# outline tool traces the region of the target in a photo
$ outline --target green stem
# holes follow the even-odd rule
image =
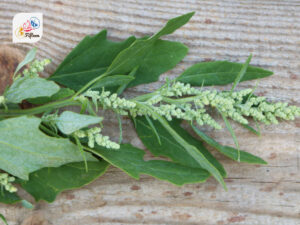
[[[141,101],[139,102],[145,101],[151,98],[156,95],[160,95],[160,91],[168,84],[165,84],[163,85],[158,89],[151,93],[149,93],[142,95],[136,97],[129,100],[136,101]]]
[[[57,134],[53,132],[53,131],[49,129],[45,126],[43,124],[39,124],[41,125],[39,126],[41,130],[48,134],[49,135],[51,135],[58,138],[62,138]]]
[[[47,104],[37,107],[29,109],[23,109],[4,111],[6,110],[0,110],[0,117],[12,117],[24,115],[32,115],[42,113],[46,111],[55,109],[60,108],[66,106],[76,105],[80,105],[82,104],[78,102],[73,100],[74,99],[69,99],[61,101],[60,101]]]
[[[132,101],[141,101],[139,102],[145,101],[149,99],[158,93],[156,92],[152,92],[154,93],[149,93],[135,97],[136,98],[129,99]]]
[[[174,104],[182,103],[191,102],[195,100],[195,98],[196,100],[198,96],[192,96],[194,97],[189,97],[177,99],[167,98],[169,97],[163,97],[163,101],[167,103]]]
[[[95,78],[89,82],[78,91],[77,91],[73,97],[73,99],[78,96],[78,95],[82,93],[92,85],[106,76],[110,74],[107,73],[103,73],[103,74]]]

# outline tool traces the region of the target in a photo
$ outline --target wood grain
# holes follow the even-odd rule
[[[169,18],[191,11],[196,11],[196,15],[192,18],[191,22],[165,39],[180,41],[186,44],[190,49],[189,54],[179,66],[162,76],[159,82],[130,89],[126,94],[134,95],[150,91],[158,87],[166,77],[174,77],[190,65],[200,61],[217,60],[244,61],[251,51],[253,55],[252,64],[274,71],[275,75],[260,82],[256,93],[265,95],[271,100],[283,100],[300,106],[300,1],[292,0],[283,1],[277,0],[246,0],[242,1],[226,0],[222,1],[170,0],[145,0],[141,1],[131,0],[124,1],[120,0],[108,1],[100,0],[46,1],[0,0],[0,64],[6,68],[10,68],[7,59],[21,53],[24,55],[32,46],[25,44],[11,44],[11,25],[14,14],[21,12],[42,12],[44,16],[44,34],[41,41],[35,45],[39,48],[38,57],[48,57],[53,59],[53,63],[46,71],[49,75],[66,55],[85,35],[97,33],[100,29],[108,29],[108,37],[113,40],[120,40],[132,35],[140,36],[149,35],[158,30]],[[78,190],[63,192],[53,204],[37,203],[35,210],[30,211],[17,205],[11,206],[0,205],[0,212],[6,216],[10,225],[49,224],[57,225],[102,224],[203,224],[207,225],[242,224],[284,224],[293,225],[300,224],[300,171],[299,167],[300,123],[299,119],[292,122],[285,122],[278,126],[262,127],[262,137],[258,138],[238,126],[234,126],[242,148],[264,158],[270,163],[266,166],[256,166],[235,163],[214,152],[217,157],[224,163],[229,175],[227,182],[229,191],[225,192],[212,178],[205,184],[186,185],[180,188],[144,175],[139,182],[132,179],[116,168],[111,168],[108,173],[92,184]],[[123,120],[126,131],[125,141],[142,147],[128,120]],[[207,131],[222,143],[233,145],[230,136],[226,131]],[[117,134],[117,123],[107,114],[108,118],[106,125],[108,134]],[[255,82],[241,83],[240,88],[255,86]],[[25,198],[32,200],[25,193],[21,193]],[[8,57],[2,57],[3,51]],[[4,49],[11,49],[9,53]]]

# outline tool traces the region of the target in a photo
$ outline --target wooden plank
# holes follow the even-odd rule
[[[124,1],[120,0],[110,1],[98,0],[78,1],[41,1],[2,0],[0,4],[0,71],[1,85],[3,77],[10,73],[31,45],[11,43],[11,27],[13,14],[20,12],[44,12],[44,37],[35,45],[39,48],[38,57],[48,57],[53,59],[53,64],[46,69],[49,75],[72,48],[87,34],[94,34],[103,29],[108,29],[108,36],[113,40],[120,40],[132,35],[141,36],[150,35],[161,27],[167,19],[191,11],[196,11],[196,14],[188,24],[166,39],[181,41],[190,47],[189,54],[178,67],[162,76],[159,82],[145,86],[136,87],[127,92],[129,96],[151,91],[160,86],[166,77],[174,77],[193,63],[210,60],[226,60],[243,62],[249,54],[253,53],[252,64],[274,71],[275,75],[260,82],[257,91],[272,100],[283,100],[300,106],[300,56],[300,1],[294,0],[281,1],[277,0],[250,0],[240,1],[228,0],[222,1],[166,0],[162,1],[148,0],[139,1],[131,0]],[[10,225],[21,224],[67,224],[71,225],[84,224],[216,224],[300,224],[300,188],[299,157],[300,123],[299,119],[292,122],[285,122],[278,126],[262,126],[263,137],[259,138],[234,125],[242,148],[264,158],[270,163],[266,166],[256,166],[235,163],[214,152],[217,157],[224,163],[229,175],[227,182],[229,191],[225,192],[212,178],[205,184],[187,185],[181,188],[144,175],[139,182],[134,180],[115,168],[111,168],[108,173],[94,183],[79,190],[65,192],[52,204],[38,203],[34,211],[29,211],[20,207],[0,205],[0,212],[6,216]],[[142,146],[128,120],[123,121],[126,131],[125,140],[137,146]],[[230,135],[223,131],[208,131],[211,135],[224,144],[233,144]],[[109,135],[118,133],[117,123],[106,113],[108,117],[107,126]],[[238,88],[255,87],[255,82],[244,82]],[[27,200],[28,195],[21,193]]]

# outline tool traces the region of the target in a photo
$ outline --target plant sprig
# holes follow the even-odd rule
[[[17,194],[13,184],[18,183],[37,200],[52,202],[61,191],[80,187],[89,183],[105,173],[109,165],[116,166],[137,180],[142,173],[179,185],[203,182],[211,175],[226,189],[224,179],[226,172],[221,163],[207,150],[202,141],[206,143],[233,160],[246,163],[267,164],[263,159],[241,150],[231,124],[231,120],[241,124],[246,128],[256,133],[261,133],[249,126],[249,120],[254,119],[256,123],[276,124],[281,120],[291,120],[300,115],[300,108],[279,102],[275,103],[269,102],[265,97],[255,96],[253,89],[235,90],[239,83],[248,80],[260,79],[272,75],[272,72],[249,65],[252,54],[244,64],[222,61],[197,63],[186,70],[174,80],[169,80],[155,91],[127,99],[120,96],[127,88],[156,81],[161,74],[173,68],[187,53],[188,48],[184,44],[160,39],[165,35],[170,34],[188,22],[194,13],[193,12],[172,19],[159,31],[150,37],[137,38],[132,36],[122,42],[113,42],[106,39],[106,31],[101,31],[98,35],[85,37],[69,54],[48,79],[40,78],[39,74],[50,60],[34,61],[35,49],[31,50],[16,69],[14,81],[0,98],[0,160],[7,163],[1,163],[0,168],[11,176],[9,186],[4,179],[3,184],[8,186],[0,197],[0,202],[11,204],[22,201]],[[130,117],[141,140],[154,156],[166,156],[170,161],[156,160],[143,161],[144,151],[124,142],[123,138],[122,117]],[[224,126],[214,119],[214,111],[221,113],[226,126],[232,135],[236,148],[222,145],[204,133],[199,127],[207,125],[219,130]],[[103,118],[102,110],[109,110],[116,115],[119,126],[119,134],[117,138],[104,135],[102,122]],[[181,121],[187,121],[200,139],[195,138],[180,126]],[[224,85],[233,83],[231,90],[225,91],[204,88],[204,86]],[[27,109],[20,109],[19,104],[24,101],[32,103],[34,107]],[[70,106],[77,106],[79,114],[65,109]],[[21,74],[17,74],[27,63],[29,67]]]

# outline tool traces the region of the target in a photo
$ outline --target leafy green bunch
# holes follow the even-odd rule
[[[202,62],[193,65],[173,80],[168,80],[155,91],[131,98],[125,98],[121,96],[126,88],[157,81],[161,74],[171,69],[180,62],[187,53],[188,49],[183,43],[164,40],[160,37],[170,34],[188,22],[194,13],[189,13],[172,19],[159,31],[150,37],[137,38],[132,36],[123,41],[115,42],[107,40],[105,30],[94,36],[87,36],[71,51],[50,77],[46,79],[38,75],[51,60],[34,61],[36,49],[31,50],[17,68],[11,85],[7,87],[0,99],[0,170],[1,202],[11,204],[22,200],[17,194],[17,187],[21,187],[33,196],[36,201],[43,200],[52,202],[61,191],[78,188],[91,182],[103,174],[110,165],[118,167],[132,177],[138,179],[142,173],[179,185],[190,183],[205,182],[211,175],[226,189],[225,178],[226,172],[222,165],[204,146],[204,142],[231,159],[240,162],[259,164],[267,164],[264,160],[240,149],[237,138],[231,125],[232,120],[258,135],[260,130],[250,126],[249,121],[253,120],[257,123],[276,124],[281,120],[291,120],[300,115],[300,108],[279,102],[274,103],[261,96],[256,96],[253,89],[235,90],[239,82],[263,78],[272,75],[272,72],[249,65],[252,56],[243,64],[224,61]],[[170,160],[153,159],[146,162],[143,158],[146,152],[123,141],[122,117],[130,117],[138,135],[143,143],[154,156],[164,156]],[[235,147],[223,146],[204,133],[199,127],[205,125],[220,130],[223,125],[215,119],[215,114],[220,114],[235,143]],[[110,137],[101,132],[106,129],[103,124],[105,109],[114,112],[119,123],[119,137]],[[220,91],[206,88],[206,86],[231,84],[232,88],[226,91]],[[185,120],[199,138],[195,138],[180,125]],[[31,103],[32,107],[25,109],[21,108],[24,102]],[[79,109],[74,112],[68,110],[67,106],[74,106]],[[27,65],[27,69],[20,70]]]

